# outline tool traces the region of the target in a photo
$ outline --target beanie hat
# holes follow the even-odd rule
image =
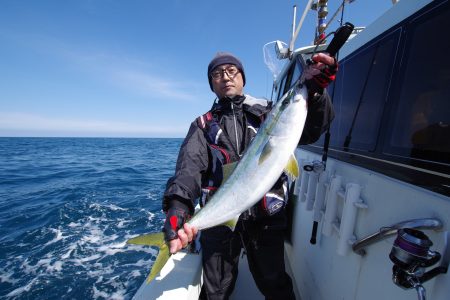
[[[243,79],[243,85],[245,86],[246,81],[245,79],[245,75],[243,67],[241,61],[230,53],[222,52],[218,52],[214,58],[211,61],[208,66],[208,72],[207,74],[210,87],[213,92],[213,88],[210,74],[216,67],[225,64],[230,64],[235,65],[240,72],[241,72]]]

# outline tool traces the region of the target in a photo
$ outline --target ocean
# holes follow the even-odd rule
[[[161,209],[161,201],[167,179],[174,174],[177,155],[183,139],[81,138],[0,138],[0,299],[130,299],[145,279],[157,254],[157,248],[125,244],[129,238],[146,233],[160,231],[165,217]]]

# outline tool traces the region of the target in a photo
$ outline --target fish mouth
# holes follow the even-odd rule
[[[302,100],[306,100],[307,96],[303,95],[308,92],[305,89],[305,87],[301,87],[303,88],[296,90],[296,92],[293,98],[292,99],[293,103],[298,102]]]

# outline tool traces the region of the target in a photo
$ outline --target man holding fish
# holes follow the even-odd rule
[[[232,292],[237,278],[239,256],[242,248],[246,251],[250,270],[259,289],[266,299],[295,299],[291,279],[285,271],[284,258],[284,230],[287,224],[285,208],[288,194],[288,176],[298,176],[298,166],[291,154],[297,145],[313,143],[325,132],[334,116],[331,101],[325,89],[334,78],[337,70],[336,60],[325,53],[315,54],[312,58],[313,63],[304,70],[305,85],[300,84],[297,93],[288,93],[274,105],[268,100],[254,98],[243,93],[246,80],[243,66],[240,60],[229,53],[219,53],[209,62],[207,74],[211,90],[218,96],[210,111],[193,121],[181,147],[174,176],[168,180],[163,202],[163,209],[167,214],[164,230],[165,239],[169,246],[170,253],[175,253],[189,245],[201,229],[200,241],[202,246],[203,280],[202,299],[228,299]],[[197,198],[203,208],[191,219]]]

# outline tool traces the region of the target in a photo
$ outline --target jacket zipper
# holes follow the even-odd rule
[[[231,104],[231,108],[233,112],[234,125],[235,133],[236,143],[237,151],[236,151],[239,157],[241,157],[240,150],[239,142],[238,138],[237,127],[237,123],[236,116],[234,108],[234,104],[232,102]],[[250,218],[252,215],[252,211],[250,207],[247,211],[247,212]]]
[[[234,126],[235,131],[236,145],[237,151],[236,151],[239,157],[241,157],[240,151],[240,147],[238,138],[237,127],[237,122],[234,108],[234,104],[232,103],[231,102],[231,107],[233,112]]]

